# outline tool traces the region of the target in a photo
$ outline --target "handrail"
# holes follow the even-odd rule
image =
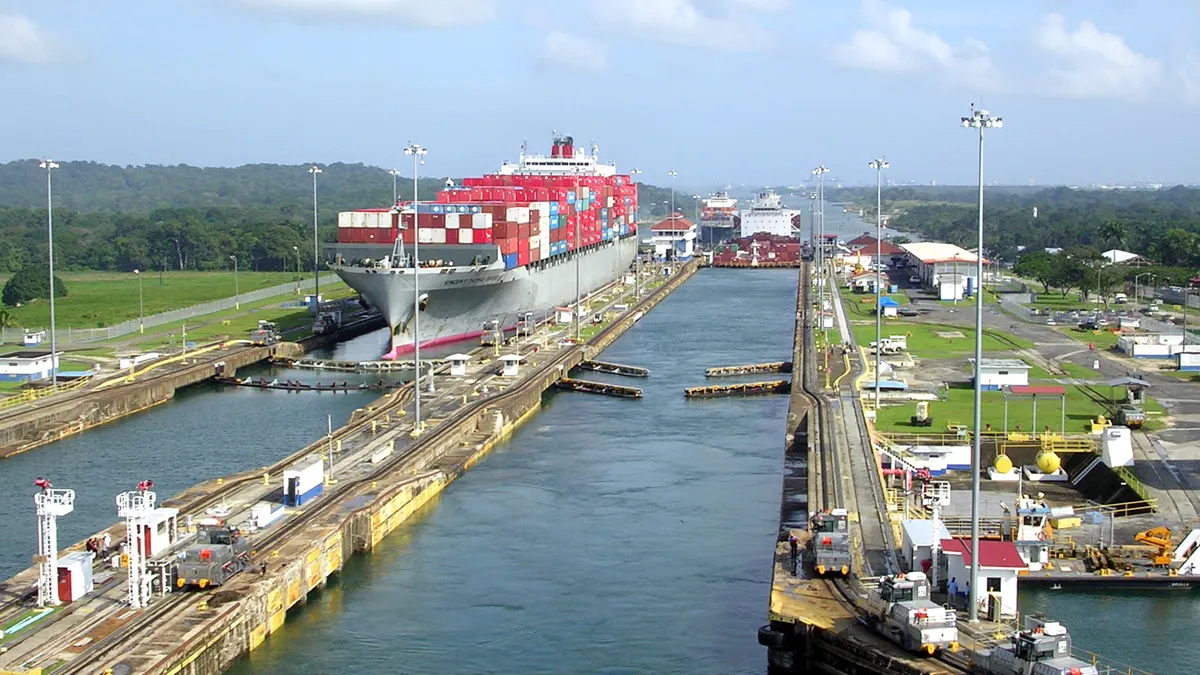
[[[23,390],[16,394],[0,399],[0,409],[11,408],[54,395],[77,390],[81,388],[91,381],[91,378],[79,378],[79,379],[59,385],[56,390],[52,388]]]

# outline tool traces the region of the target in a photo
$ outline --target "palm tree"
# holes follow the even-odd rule
[[[1117,221],[1107,221],[1100,227],[1100,238],[1116,248],[1120,248],[1125,244],[1128,233],[1125,224]]]
[[[19,327],[19,324],[14,316],[6,309],[0,309],[0,327],[7,328]]]

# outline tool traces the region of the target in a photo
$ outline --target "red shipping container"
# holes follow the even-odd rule
[[[494,241],[494,236],[492,230],[480,229],[472,229],[474,242],[476,244],[492,244]]]
[[[497,240],[500,250],[503,255],[507,255],[516,252],[516,239],[503,238]]]
[[[529,239],[520,238],[516,241],[518,246],[517,251],[520,252],[522,251],[527,252],[531,249]]]
[[[528,265],[530,261],[530,254],[528,250],[518,252],[518,265],[523,266]]]
[[[530,232],[530,238],[535,238],[541,235],[541,228],[540,223],[534,222],[529,224]]]
[[[537,262],[543,259],[542,252],[540,249],[531,249],[530,254],[530,262]]]
[[[522,240],[527,240],[530,236],[530,224],[521,224],[517,226],[519,230],[517,236]]]

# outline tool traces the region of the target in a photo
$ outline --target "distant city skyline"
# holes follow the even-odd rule
[[[528,139],[531,150],[546,150],[552,129],[598,145],[621,169],[640,168],[645,182],[669,186],[668,170],[677,170],[679,185],[797,184],[819,163],[847,184],[874,184],[869,159],[886,155],[892,182],[972,184],[977,138],[957,125],[975,101],[1005,119],[1005,127],[987,133],[986,177],[1004,185],[1073,185],[1200,184],[1191,123],[1200,99],[1200,53],[1192,38],[1200,24],[1200,3],[1162,3],[1151,10],[1123,0],[1024,0],[1000,5],[953,5],[925,0],[802,3],[791,0],[240,0],[128,1],[109,3],[8,0],[0,5],[0,66],[10,98],[3,160],[38,157],[118,164],[233,166],[250,163],[361,162],[382,167],[402,166],[401,149],[409,140],[427,146],[430,174],[474,175],[494,170]]]

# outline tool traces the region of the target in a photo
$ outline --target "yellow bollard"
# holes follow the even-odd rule
[[[264,472],[266,473],[263,473],[263,484],[265,485],[269,485],[269,473]]]
[[[343,440],[339,439],[336,441],[335,448],[336,446],[336,451],[340,453],[342,450],[342,441]]]
[[[223,484],[224,479],[222,478],[218,478],[216,482],[219,485]]]
[[[371,424],[371,433],[374,435],[377,431],[377,421],[372,419]]]

